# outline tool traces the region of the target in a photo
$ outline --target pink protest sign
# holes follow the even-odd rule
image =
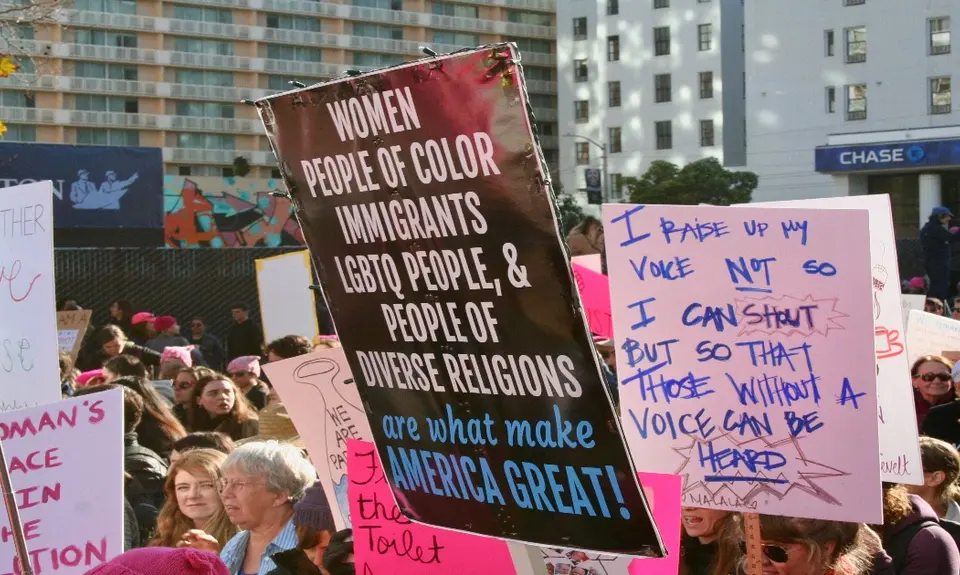
[[[417,524],[404,516],[397,507],[383,473],[380,461],[373,443],[352,439],[347,442],[350,516],[352,520],[357,573],[361,575],[391,575],[403,573],[415,573],[419,575],[485,575],[491,573],[502,575],[517,575],[506,541]]]
[[[613,337],[612,320],[610,309],[609,278],[598,272],[574,262],[572,266],[590,329],[592,333],[609,338]]]
[[[867,211],[683,206],[607,205],[603,206],[623,427],[638,469],[684,476],[683,505],[875,524],[882,519],[870,241]]]

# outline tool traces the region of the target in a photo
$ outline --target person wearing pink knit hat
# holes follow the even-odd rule
[[[147,547],[132,550],[122,554],[86,572],[86,575],[231,575],[222,560],[214,553],[186,548]]]
[[[266,384],[259,379],[261,373],[260,358],[256,356],[242,356],[234,359],[228,364],[227,373],[249,402],[259,411],[267,405],[269,392]]]

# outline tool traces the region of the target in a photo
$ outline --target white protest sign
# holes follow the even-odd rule
[[[351,527],[349,501],[347,491],[347,439],[371,441],[373,436],[343,348],[319,349],[313,353],[266,364],[262,367],[282,399],[318,471],[320,480],[328,497],[338,529]]]
[[[923,484],[923,477],[913,403],[913,395],[904,343],[905,339],[905,325],[900,297],[900,276],[889,196],[884,194],[745,204],[741,207],[774,207],[820,209],[866,209],[869,215],[873,288],[874,328],[877,363],[877,385],[879,405],[879,424],[882,480],[903,484],[918,485]]]
[[[906,327],[909,322],[910,311],[913,310],[923,311],[925,307],[926,296],[921,294],[901,294],[901,303],[904,327]]]
[[[869,222],[867,210],[835,210],[606,204],[603,213],[624,431],[638,469],[683,476],[683,505],[842,521],[876,523],[882,516]]]
[[[906,342],[909,362],[911,366],[918,358],[927,355],[942,356],[947,353],[960,351],[960,321],[919,310],[911,310],[906,333]]]
[[[41,406],[0,414],[0,435],[8,462],[10,475],[33,568],[36,574],[55,572],[60,575],[79,575],[123,552],[123,396],[121,390],[112,390]],[[0,573],[20,573],[5,509],[0,524]]]
[[[56,311],[53,256],[52,183],[46,181],[4,188],[0,192],[0,345],[0,412],[55,402],[61,398],[57,358],[59,350]]]
[[[319,333],[314,295],[310,287],[314,283],[310,261],[309,251],[305,250],[256,260],[256,274],[261,315],[265,340],[268,342],[289,335],[301,335],[312,341]]]

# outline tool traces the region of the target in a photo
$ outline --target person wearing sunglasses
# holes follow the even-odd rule
[[[953,363],[941,356],[928,355],[921,357],[915,361],[911,369],[912,382],[914,390],[918,429],[923,429],[924,421],[932,407],[950,403],[956,400],[952,377]]]
[[[681,513],[682,522],[679,575],[733,575],[737,573],[737,564],[743,556],[741,550],[742,531],[740,514],[725,511],[693,507],[683,507]]]
[[[960,445],[960,401],[950,401],[943,404],[930,408],[923,421],[921,429],[923,435],[943,441],[951,445]],[[960,362],[954,366],[952,373],[952,381],[955,394],[960,388]]]
[[[888,558],[881,548],[878,535],[862,524],[777,516],[760,515],[763,563],[763,575],[893,575]]]
[[[175,405],[173,409],[174,414],[189,430],[188,420],[189,411],[192,404],[192,392],[195,385],[201,378],[214,376],[217,373],[208,368],[200,366],[182,367],[176,374],[173,381],[173,385],[175,400]]]

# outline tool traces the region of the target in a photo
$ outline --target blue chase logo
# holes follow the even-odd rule
[[[906,156],[908,161],[916,163],[922,161],[925,157],[925,152],[924,148],[918,145],[913,145],[906,150]]]

